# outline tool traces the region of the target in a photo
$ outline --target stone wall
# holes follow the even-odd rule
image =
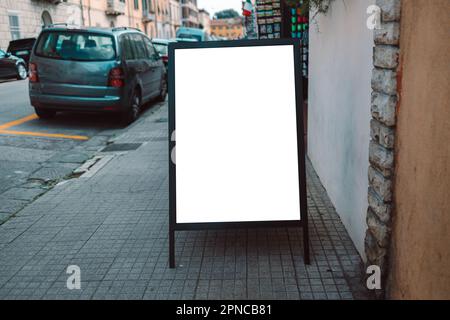
[[[388,262],[393,206],[393,186],[395,158],[394,152],[396,117],[396,109],[399,101],[398,88],[399,48],[401,5],[401,0],[377,0],[376,4],[381,8],[381,24],[374,32],[374,46],[373,62],[371,110],[372,117],[370,125],[371,139],[369,149],[369,179],[367,224],[368,228],[366,232],[365,243],[365,249],[368,265],[379,265],[382,273],[382,290],[376,294],[383,297],[388,269]]]

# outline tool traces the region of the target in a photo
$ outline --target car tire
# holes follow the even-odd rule
[[[162,81],[161,86],[161,90],[159,96],[157,97],[157,101],[160,102],[164,102],[166,98],[168,85],[167,80],[165,77]]]
[[[127,109],[123,114],[121,120],[124,125],[128,125],[134,122],[139,116],[141,105],[141,98],[138,90],[135,89],[130,99],[130,104]]]
[[[21,63],[17,65],[17,79],[19,80],[23,80],[27,78],[27,71],[25,65],[24,65]]]
[[[35,107],[35,112],[38,116],[39,118],[44,119],[50,119],[56,116],[56,111],[52,110],[50,110],[38,108]]]

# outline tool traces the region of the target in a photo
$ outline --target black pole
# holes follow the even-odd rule
[[[301,66],[301,44],[299,40],[294,40],[294,44],[293,48],[294,52],[296,93],[297,131],[297,140],[298,162],[299,186],[300,209],[302,232],[303,230],[303,236],[304,258],[305,264],[310,264],[309,240],[308,223],[307,200],[306,175],[306,159],[305,145],[304,114],[303,109],[304,99]]]
[[[172,42],[169,46],[169,58],[168,79],[169,101],[168,115],[169,119],[168,132],[168,150],[169,172],[169,268],[175,268],[175,235],[176,213],[176,175],[175,158],[172,158],[172,151],[175,157],[175,93],[175,56]]]
[[[171,227],[169,230],[169,268],[175,268],[175,232]]]

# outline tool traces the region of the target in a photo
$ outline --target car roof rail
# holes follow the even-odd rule
[[[141,32],[142,32],[139,28],[131,27],[123,26],[121,27],[114,27],[110,30],[114,31],[127,30],[135,30]]]
[[[80,27],[79,25],[66,23],[51,23],[53,24],[43,25],[42,28],[47,28],[63,26],[68,27],[72,26],[73,27]]]

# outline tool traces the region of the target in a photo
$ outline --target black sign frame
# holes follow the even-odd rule
[[[170,43],[169,48],[168,84],[169,92],[169,162],[169,268],[175,268],[175,231],[179,231],[215,229],[246,228],[291,227],[300,227],[303,231],[303,247],[305,264],[310,264],[309,236],[308,225],[306,185],[303,107],[303,98],[301,66],[301,46],[298,40],[294,39],[266,39],[262,40],[244,40]],[[300,209],[300,220],[280,221],[213,222],[201,223],[177,223],[176,218],[176,166],[171,159],[171,152],[177,143],[171,137],[176,128],[175,119],[175,113],[176,109],[175,102],[175,50],[207,48],[270,46],[276,46],[278,45],[292,45],[294,52],[296,115],[299,187]]]

